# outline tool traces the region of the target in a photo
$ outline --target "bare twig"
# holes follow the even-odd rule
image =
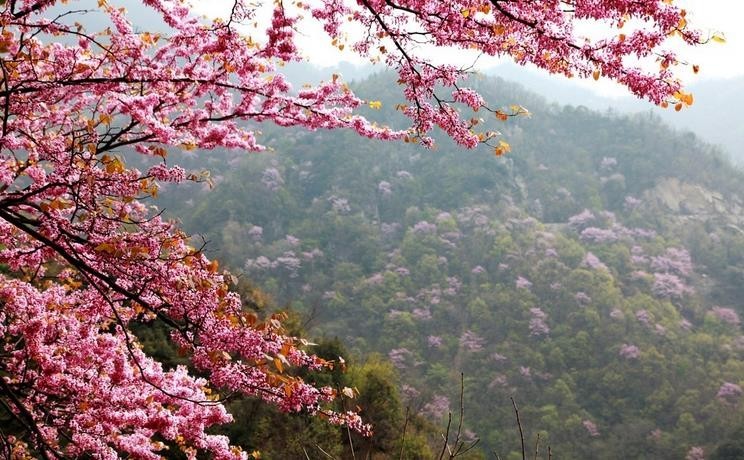
[[[351,453],[352,457],[353,460],[355,460],[355,452],[353,443],[350,429],[347,423],[346,428],[347,434]]]
[[[399,455],[399,460],[403,460],[404,451],[405,443],[405,439],[407,427],[409,420],[409,415],[410,407],[407,406],[406,408],[404,424],[403,428],[400,442],[401,442],[400,454]]]
[[[461,377],[460,400],[460,410],[458,426],[454,446],[455,444],[455,455],[460,449],[460,440],[462,427],[463,423],[464,413],[464,374],[465,373],[461,372]],[[455,457],[451,455],[451,458]]]
[[[444,458],[445,451],[448,449],[448,438],[451,426],[452,419],[452,415],[450,411],[448,414],[448,421],[446,431],[442,436],[444,440],[444,443],[442,449],[438,458],[440,460]]]
[[[336,460],[335,457],[334,457],[323,449],[320,445],[316,444],[316,447],[328,458],[333,459],[331,460]]]
[[[515,411],[516,419],[519,431],[521,446],[522,460],[526,460],[525,440],[519,414],[518,408],[515,401],[513,397],[510,397]]]

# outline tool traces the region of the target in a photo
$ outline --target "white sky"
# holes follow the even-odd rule
[[[700,65],[700,74],[694,75],[689,67],[681,70],[680,75],[684,83],[688,84],[699,78],[728,78],[744,75],[744,27],[741,22],[744,15],[744,2],[737,0],[676,0],[677,5],[688,10],[688,21],[690,25],[703,31],[704,35],[715,32],[722,32],[726,38],[726,44],[713,43],[696,48],[681,47],[677,50],[679,57],[691,63]],[[299,47],[310,62],[320,66],[332,66],[338,64],[341,60],[361,64],[369,63],[348,50],[340,52],[330,44],[330,39],[314,21],[306,21],[301,28],[303,36],[299,39]],[[196,10],[205,15],[226,14],[231,0],[191,0]],[[471,64],[475,56],[462,51],[433,50],[425,51],[439,59],[459,64]],[[599,84],[592,81],[593,89],[609,95],[623,93],[611,83],[600,80]],[[483,68],[495,65],[499,62],[492,58],[479,60],[479,67]],[[268,19],[265,14],[259,13],[257,17],[260,24]],[[248,27],[245,32],[252,33],[252,28]],[[258,41],[262,37],[258,35],[253,38]],[[261,24],[258,30],[262,30]]]

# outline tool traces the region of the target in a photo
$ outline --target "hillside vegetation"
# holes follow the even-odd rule
[[[732,168],[719,152],[690,134],[678,134],[653,116],[603,115],[581,107],[558,106],[501,79],[480,79],[472,82],[489,100],[526,105],[534,116],[501,122],[488,113],[473,114],[503,133],[513,152],[498,158],[486,149],[464,152],[442,139],[433,152],[408,144],[361,141],[351,133],[280,131],[263,126],[264,136],[275,152],[257,155],[217,154],[205,164],[190,158],[180,159],[192,169],[211,168],[215,189],[197,185],[176,194],[163,189],[161,204],[183,220],[188,230],[205,235],[209,252],[259,286],[277,302],[303,315],[312,335],[339,339],[359,360],[376,353],[388,358],[400,378],[400,404],[444,427],[448,411],[458,411],[460,371],[465,374],[466,437],[479,438],[482,452],[512,459],[519,455],[510,396],[519,401],[529,440],[539,432],[558,458],[678,459],[704,452],[709,459],[720,445],[735,441],[734,429],[743,425],[744,343],[739,317],[744,314],[744,214],[741,189],[744,174]],[[369,113],[388,123],[397,124],[392,76],[383,73],[358,83],[357,93],[382,102],[382,110]]]

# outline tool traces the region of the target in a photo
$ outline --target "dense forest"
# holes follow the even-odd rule
[[[741,186],[744,173],[733,168],[720,152],[688,133],[673,131],[652,114],[627,116],[550,103],[515,84],[495,78],[480,78],[470,83],[489,100],[525,105],[533,115],[502,122],[489,113],[474,113],[486,127],[503,132],[512,152],[498,157],[486,148],[464,153],[442,137],[432,152],[415,145],[360,140],[351,133],[289,131],[260,126],[273,152],[253,155],[235,152],[172,159],[194,170],[210,169],[202,184],[161,190],[158,204],[206,242],[206,251],[241,275],[236,287],[246,290],[251,309],[289,311],[297,333],[319,344],[311,350],[332,360],[343,355],[349,364],[347,372],[312,377],[344,387],[356,387],[362,414],[379,426],[372,440],[355,439],[355,450],[397,458],[430,458],[440,445],[450,411],[458,415],[462,372],[465,422],[462,440],[480,442],[468,455],[521,459],[510,397],[519,403],[527,441],[550,445],[555,458],[659,459],[744,458],[739,433],[744,427],[744,340],[740,319],[744,312],[744,205]],[[301,417],[274,424],[279,414],[244,399],[232,407],[245,421],[231,428],[233,439],[272,458],[319,456],[321,447],[335,456],[345,456],[350,444],[344,432]],[[381,110],[368,109],[367,115],[392,125],[400,122],[392,75],[380,74],[354,84],[356,93],[382,101]],[[144,331],[145,343],[161,343],[155,332]]]

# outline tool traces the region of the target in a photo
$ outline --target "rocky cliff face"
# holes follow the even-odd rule
[[[644,204],[651,209],[659,209],[676,214],[685,220],[710,221],[718,222],[732,226],[743,232],[739,227],[744,226],[744,205],[741,196],[726,197],[722,194],[708,189],[700,185],[683,182],[676,178],[664,178],[659,180],[656,186],[644,193]]]

